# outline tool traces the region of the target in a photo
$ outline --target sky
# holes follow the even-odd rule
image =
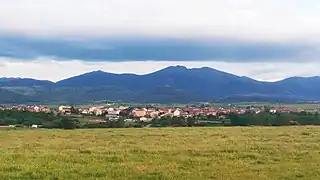
[[[88,1],[82,0],[0,0],[0,77],[24,77],[56,81],[93,70],[100,70],[116,73],[127,73],[146,74],[173,65],[183,65],[189,68],[202,67],[209,67],[242,76],[248,76],[257,80],[274,81],[293,76],[320,76],[320,23],[318,23],[320,16],[320,1],[316,0],[177,0],[92,0]]]

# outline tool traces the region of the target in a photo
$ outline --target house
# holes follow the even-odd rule
[[[83,109],[82,111],[81,109],[81,114],[88,115],[89,114],[89,110],[87,109]]]
[[[140,121],[144,122],[148,122],[152,121],[152,118],[141,117],[140,120]]]
[[[40,112],[51,113],[51,109],[48,107],[40,107]]]
[[[180,109],[176,109],[173,113],[173,116],[178,117],[182,116],[181,115],[181,110]]]
[[[161,109],[160,107],[158,111],[161,113],[170,113],[171,111],[171,109],[169,108],[161,107]]]
[[[88,110],[89,114],[94,114],[94,113],[97,108],[95,107],[90,107]]]
[[[129,108],[130,107],[124,106],[119,106],[119,108],[117,109],[121,110],[125,110]]]
[[[159,116],[159,112],[152,112],[148,115],[152,118],[157,118]]]
[[[208,115],[217,116],[217,112],[215,111],[209,111],[205,114]]]
[[[238,113],[239,114],[245,114],[246,112],[246,110],[245,109],[241,109]]]
[[[59,106],[58,109],[59,112],[62,113],[67,114],[71,114],[72,107],[70,106]]]
[[[108,110],[106,115],[104,116],[110,120],[112,119],[113,120],[119,119],[120,111],[121,110]]]
[[[180,113],[181,116],[187,118],[187,117],[191,117],[191,114],[190,116],[188,111],[184,111]]]
[[[270,109],[270,111],[269,112],[274,114],[275,113],[278,111],[275,109]]]
[[[261,113],[261,110],[256,110],[255,113],[257,114]]]
[[[103,114],[104,113],[102,109],[96,109],[94,112],[96,116],[99,116]]]
[[[40,126],[38,125],[32,125],[31,128],[38,128]]]
[[[145,117],[147,115],[147,111],[144,109],[140,110],[134,110],[133,113],[135,117]]]
[[[42,109],[38,106],[29,106],[25,109],[29,112],[40,112],[41,110]],[[19,109],[18,108],[18,110],[19,110]]]
[[[35,106],[33,107],[34,111],[35,112],[40,112],[40,107],[39,106]]]

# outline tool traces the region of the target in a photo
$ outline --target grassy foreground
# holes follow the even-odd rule
[[[294,179],[315,180],[320,179],[320,127],[250,127],[246,128],[234,127],[222,128],[188,128],[138,129],[108,129],[67,131],[61,130],[40,130],[0,131],[0,179],[81,179],[129,179],[179,179],[183,180],[190,179],[246,180],[250,179],[265,180],[277,180],[281,179],[288,180]]]

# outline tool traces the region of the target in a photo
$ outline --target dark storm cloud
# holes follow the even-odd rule
[[[9,35],[2,35],[0,38],[0,56],[9,58],[32,59],[42,57],[54,57],[57,59],[76,59],[88,61],[143,61],[147,60],[162,61],[215,61],[238,62],[276,61],[289,61],[296,60],[302,57],[309,60],[315,57],[318,53],[315,47],[309,46],[302,44],[252,42],[217,38],[203,39],[183,39],[167,38],[145,37],[109,37],[90,39],[83,39],[79,40],[75,39],[49,38],[30,37]]]

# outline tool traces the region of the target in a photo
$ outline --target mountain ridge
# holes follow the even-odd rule
[[[42,103],[43,102],[54,102],[83,103],[102,100],[112,100],[171,103],[172,102],[186,103],[194,101],[221,101],[225,100],[230,101],[234,100],[249,101],[254,101],[258,99],[263,99],[273,101],[299,101],[320,100],[320,79],[318,76],[310,77],[293,77],[273,82],[260,81],[244,76],[239,76],[207,67],[197,68],[188,68],[178,65],[176,66],[170,66],[160,70],[147,74],[140,75],[127,73],[119,74],[105,72],[100,70],[89,72],[55,82],[25,78],[0,78],[0,89],[3,90],[3,94],[9,94],[13,103],[18,102],[30,101]],[[5,102],[11,101],[7,98]],[[4,102],[0,98],[0,103]]]

